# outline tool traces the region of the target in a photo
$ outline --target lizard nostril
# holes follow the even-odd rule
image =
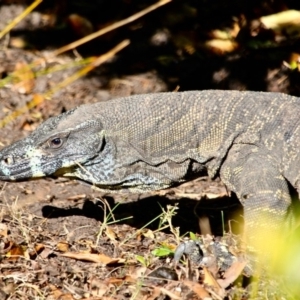
[[[6,156],[8,157],[4,157],[2,160],[2,164],[3,163],[7,165],[10,165],[14,163],[14,160],[12,156]]]

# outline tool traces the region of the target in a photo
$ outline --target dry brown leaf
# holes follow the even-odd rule
[[[175,191],[175,195],[178,197],[184,197],[196,200],[200,200],[202,197],[202,195],[198,193],[193,193],[179,192]]]
[[[151,239],[155,239],[155,236],[152,230],[148,229],[149,230],[145,230],[143,233],[144,237],[150,238]]]
[[[28,44],[24,38],[20,37],[11,37],[10,40],[10,47],[22,49],[26,48],[28,45]]]
[[[97,297],[101,297],[108,291],[109,287],[109,285],[105,282],[99,278],[98,277],[97,275],[93,275],[89,280],[90,289],[93,296]]]
[[[61,254],[61,256],[75,259],[80,260],[93,262],[97,263],[101,263],[106,265],[110,264],[121,263],[125,262],[125,260],[120,258],[112,258],[103,254],[97,254],[85,252],[68,252]]]
[[[231,39],[230,33],[227,31],[225,30],[215,29],[209,32],[209,37],[213,39],[219,39],[226,40]]]
[[[28,131],[30,131],[28,132],[33,131],[33,127],[32,124],[28,123],[30,122],[25,121],[22,125],[21,128],[23,130]]]
[[[228,196],[228,193],[227,192],[213,193],[207,192],[209,193],[204,193],[205,197],[208,199],[215,199],[224,197]]]
[[[71,196],[66,199],[69,200],[74,201],[84,199],[87,197],[86,194],[76,194],[78,195]]]
[[[219,279],[217,280],[221,287],[226,288],[238,278],[238,276],[240,276],[247,263],[247,261],[246,260],[243,260],[235,262],[230,266],[230,268],[226,270],[223,277],[225,278],[223,279]]]
[[[74,298],[72,294],[68,293],[69,294],[63,294],[57,299],[60,300],[74,300]]]
[[[220,286],[217,281],[214,277],[206,267],[203,267],[204,277],[204,283],[217,289],[220,289]]]
[[[53,252],[53,250],[47,247],[45,248],[44,249],[40,254],[39,254],[42,259],[47,259]]]
[[[288,11],[283,11],[278,13],[266,16],[260,18],[260,20],[267,29],[276,29],[293,25],[300,25],[300,11],[294,10],[286,10]]]
[[[220,296],[223,300],[223,298],[225,295],[225,290],[220,286],[218,282],[210,272],[207,268],[203,267],[204,275],[204,284],[205,284],[212,288],[212,291],[209,291],[216,293],[216,296]]]
[[[4,241],[6,240],[3,241],[4,243],[3,247],[2,245],[1,245],[3,249],[2,252],[4,253],[8,253],[14,245],[14,242],[13,242],[9,240]]]
[[[34,94],[32,99],[30,103],[28,104],[29,108],[35,107],[44,102],[45,101],[45,97],[41,94]]]
[[[6,224],[2,223],[0,223],[0,237],[5,238],[7,237],[8,233],[8,229]]]
[[[217,39],[213,39],[206,42],[205,43],[205,48],[209,49],[216,54],[222,55],[226,53],[229,53],[234,51],[238,48],[239,44],[236,42],[232,40],[225,40]]]
[[[187,280],[184,280],[183,283],[187,286],[202,299],[205,298],[210,298],[210,296],[207,290],[201,285],[199,283]]]
[[[235,22],[233,25],[233,27],[227,30],[223,30],[215,29],[209,32],[209,34],[210,38],[214,39],[229,40],[233,38],[236,38],[240,30],[241,29],[239,24],[237,23],[239,22]]]
[[[34,246],[34,250],[33,250],[29,252],[29,256],[32,260],[33,259],[35,258],[37,254],[39,254],[45,249],[45,245],[43,244],[37,244]]]
[[[106,231],[105,232],[108,238],[111,240],[115,241],[117,239],[117,235],[113,229],[109,227],[106,227]]]
[[[41,243],[35,245],[35,251],[38,253],[44,249],[45,247],[45,245],[43,244],[39,244]]]
[[[133,271],[129,273],[131,274],[130,276],[134,278],[137,278],[142,277],[146,274],[147,270],[147,267],[143,266],[141,267],[137,267],[132,270]]]
[[[57,250],[61,252],[67,252],[69,249],[69,244],[67,242],[61,241],[62,242],[58,242],[56,246]]]
[[[183,298],[170,291],[162,287],[161,289],[160,287],[160,291],[164,294],[171,298],[171,299],[178,300],[182,299]]]
[[[14,87],[19,93],[24,94],[28,94],[33,91],[34,83],[34,74],[28,64],[23,62],[18,62],[16,65],[13,75],[16,81]]]
[[[101,300],[110,300],[119,299],[117,297],[111,298],[113,297],[108,296],[110,297],[101,297]],[[97,298],[87,298],[81,300],[99,300],[99,298],[95,297]]]
[[[158,299],[158,298],[161,294],[161,288],[153,286],[152,295],[151,295],[146,299],[149,300],[153,300]]]

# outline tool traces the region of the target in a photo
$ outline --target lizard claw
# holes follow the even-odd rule
[[[200,243],[199,241],[192,240],[188,240],[183,242],[176,248],[174,255],[174,261],[176,265],[179,262],[183,255],[187,255],[190,260],[194,263],[197,264],[201,264],[201,263],[203,259],[203,252],[201,248]]]
[[[188,240],[181,243],[176,249],[174,255],[174,262],[176,266],[184,254],[185,254],[192,264],[196,266],[203,267],[213,268],[218,270],[224,272],[230,268],[234,263],[240,260],[240,255],[233,254],[230,250],[230,245],[227,246],[226,239],[221,238],[221,240],[212,238],[211,236],[207,236],[200,240]],[[250,262],[244,267],[243,274],[247,276],[252,276],[252,267]]]

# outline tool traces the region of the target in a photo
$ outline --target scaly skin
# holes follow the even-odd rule
[[[297,190],[299,185],[299,158],[298,151],[300,144],[299,130],[300,110],[300,99],[286,95],[274,93],[223,91],[201,91],[139,95],[79,107],[66,113],[48,120],[26,138],[0,150],[0,180],[15,181],[53,175],[75,177],[95,185],[104,190],[141,192],[162,189],[190,180],[207,172],[212,179],[219,175],[228,188],[237,195],[244,206],[245,232],[250,244],[255,244],[255,240],[265,241],[262,232],[280,234],[282,228],[290,225],[292,218],[287,213],[291,204],[291,199],[288,183]]]

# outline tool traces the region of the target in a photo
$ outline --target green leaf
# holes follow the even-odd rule
[[[174,251],[169,248],[165,247],[162,246],[162,247],[157,248],[152,251],[151,250],[151,254],[157,257],[161,257],[168,256],[174,253]]]
[[[190,239],[194,241],[198,240],[198,239],[194,233],[192,232],[190,232]]]
[[[142,256],[138,255],[135,256],[135,257],[137,261],[139,261],[143,266],[147,267],[148,263],[146,259]]]

